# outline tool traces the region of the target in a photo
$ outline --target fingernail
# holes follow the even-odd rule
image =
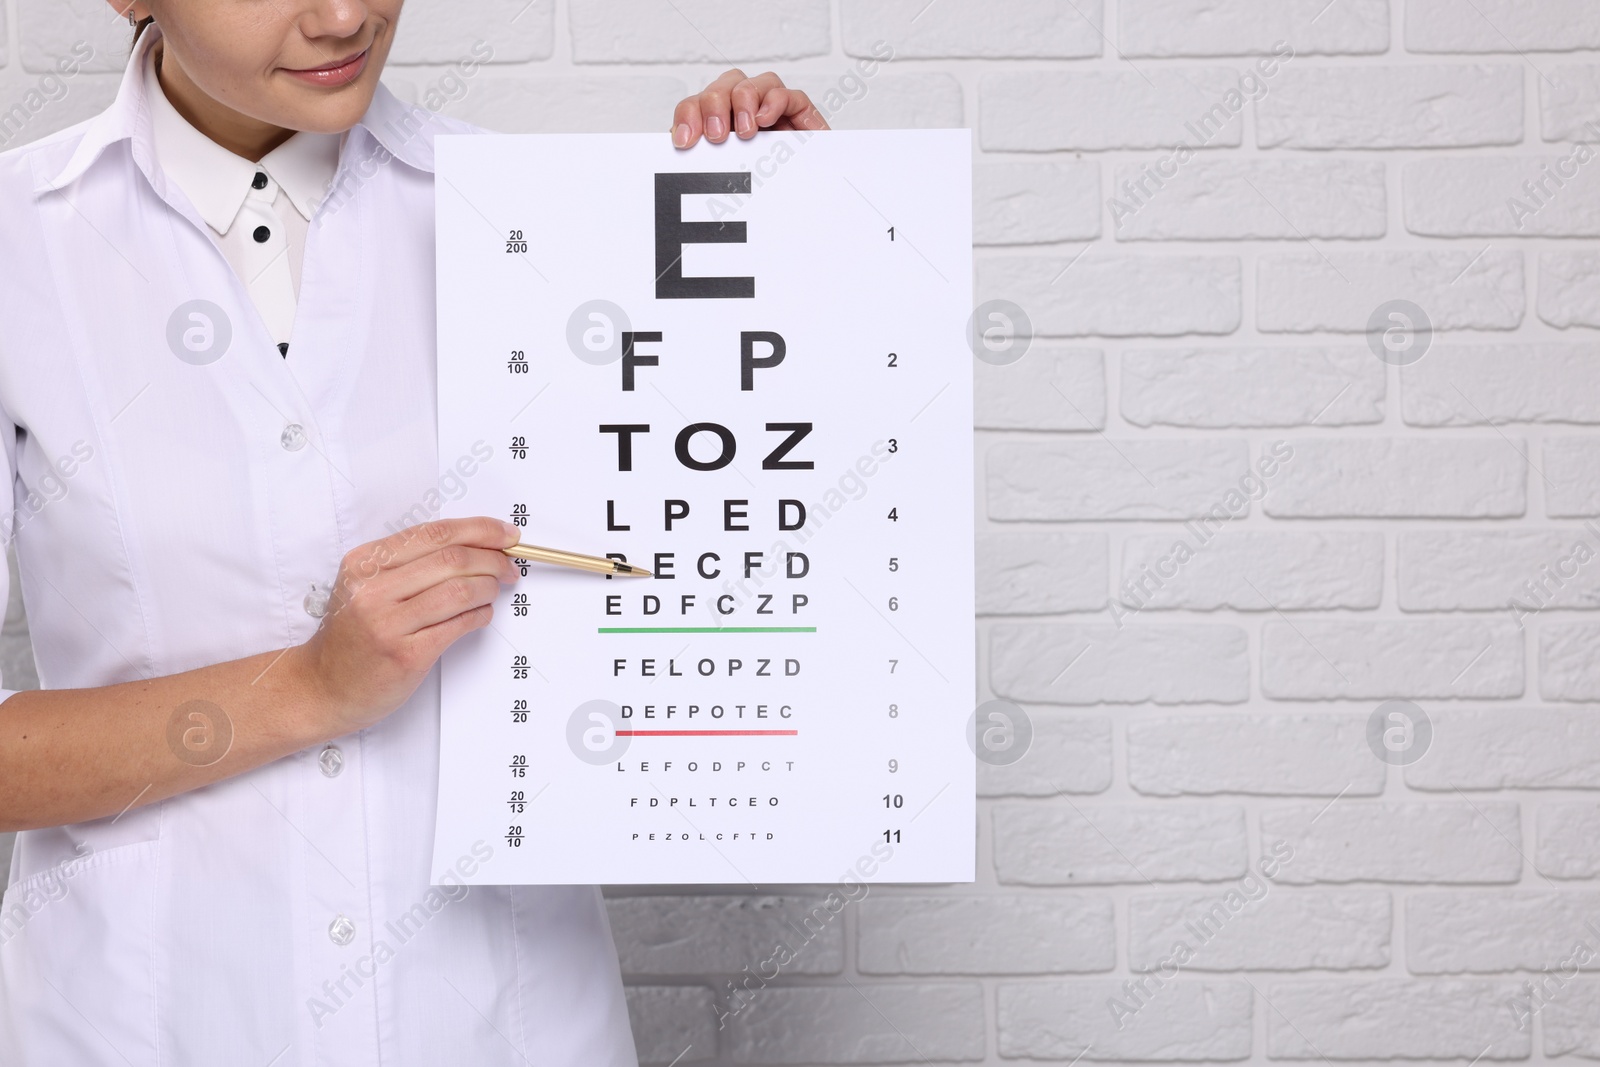
[[[726,129],[724,120],[718,115],[709,116],[705,122],[707,135],[710,139],[715,140],[719,139],[725,136]]]
[[[509,522],[501,520],[503,528],[507,536],[511,538],[514,542],[520,540],[521,532],[520,528]]]
[[[736,116],[736,127],[739,134],[744,135],[753,131],[753,121],[749,112],[745,111],[739,111]]]
[[[687,146],[691,132],[690,127],[686,124],[679,124],[675,129],[673,135],[673,140],[676,147],[682,148]]]

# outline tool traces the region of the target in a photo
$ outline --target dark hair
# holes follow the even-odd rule
[[[134,40],[136,43],[146,28],[154,22],[153,17],[147,17],[138,21],[135,27]]]

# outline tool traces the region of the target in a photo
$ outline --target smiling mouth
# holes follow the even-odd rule
[[[354,81],[364,69],[371,45],[345,58],[313,68],[283,68],[284,72],[300,80],[321,85],[343,85]]]
[[[364,49],[344,59],[313,68],[306,68],[294,72],[300,73],[310,73],[330,71],[349,66],[364,55],[366,50]]]

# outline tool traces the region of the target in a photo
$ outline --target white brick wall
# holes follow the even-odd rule
[[[613,917],[641,1051],[647,1064],[782,1064],[1395,1061],[1600,1059],[1600,978],[1571,977],[1576,946],[1600,960],[1600,526],[1600,365],[1600,162],[1578,144],[1599,141],[1600,11],[1590,0],[972,0],[410,0],[389,81],[406,96],[504,130],[664,130],[675,98],[730,65],[777,70],[820,96],[838,127],[971,125],[977,132],[975,295],[1022,304],[1041,336],[1015,365],[977,365],[980,700],[1010,698],[1032,719],[1032,747],[1016,764],[981,767],[977,884],[879,888],[831,912],[827,886],[614,892]],[[97,0],[2,0],[0,113],[14,142],[78,121],[108,100],[128,34]],[[1371,748],[1368,719],[1386,699],[1414,700],[1432,725],[1422,759],[1392,767]],[[1392,368],[1374,356],[1373,313],[1394,299],[1412,302],[1436,331],[1419,363]],[[12,616],[0,652],[7,681],[27,678],[28,651]],[[756,973],[782,938],[804,942],[775,980]],[[93,56],[60,83],[40,81],[81,40]],[[481,39],[495,58],[468,78],[452,65]],[[897,58],[865,77],[855,65],[882,40]]]

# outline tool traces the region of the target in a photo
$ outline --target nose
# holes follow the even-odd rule
[[[369,10],[367,5],[359,0],[311,0],[303,5],[300,15],[296,21],[301,33],[309,39],[328,38],[347,39],[358,34],[367,21]]]

